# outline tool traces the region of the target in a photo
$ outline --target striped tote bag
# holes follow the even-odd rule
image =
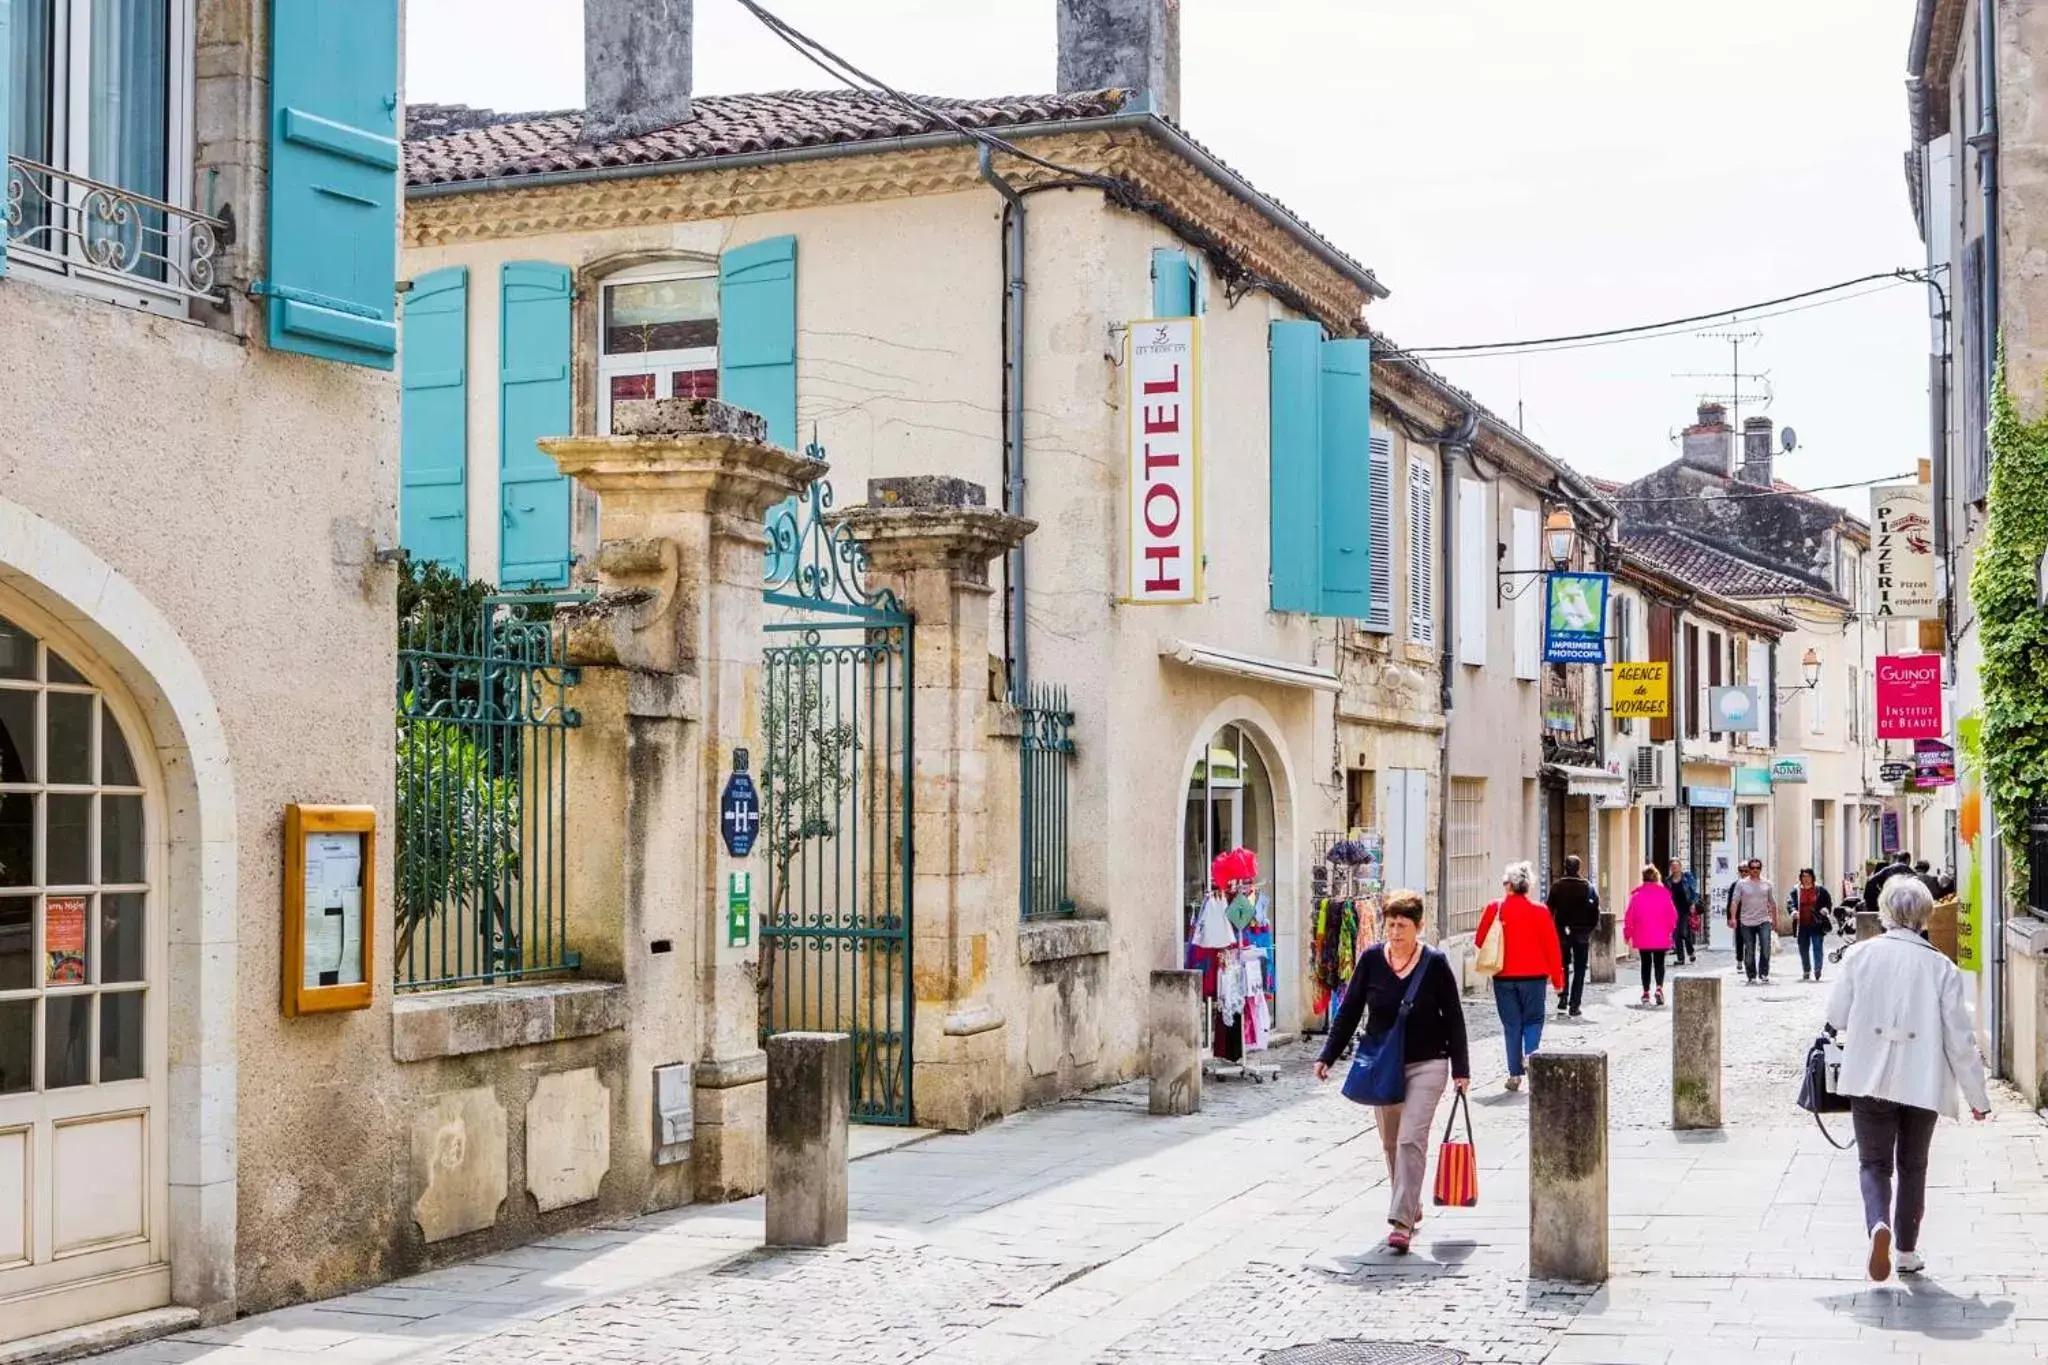
[[[1478,1181],[1476,1151],[1468,1102],[1465,1093],[1457,1092],[1454,1097],[1438,1156],[1434,1195],[1434,1204],[1447,1207],[1472,1207],[1478,1203]],[[1465,1137],[1463,1141],[1454,1141],[1452,1135],[1458,1116],[1462,1110],[1465,1120]]]

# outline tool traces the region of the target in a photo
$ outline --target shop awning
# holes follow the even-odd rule
[[[1595,796],[1626,792],[1628,779],[1623,775],[1599,769],[1560,764],[1546,764],[1543,769],[1548,774],[1564,778],[1567,784],[1567,795]]]
[[[1160,657],[1171,659],[1186,666],[1282,685],[1334,693],[1340,690],[1340,681],[1334,671],[1288,661],[1265,658],[1211,646],[1176,640],[1166,640],[1160,644]]]

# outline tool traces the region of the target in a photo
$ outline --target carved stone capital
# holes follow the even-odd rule
[[[957,583],[986,584],[988,563],[1022,544],[1038,523],[987,507],[860,506],[832,514],[833,524],[842,526],[867,549],[872,569],[883,574],[895,575],[944,568]]]

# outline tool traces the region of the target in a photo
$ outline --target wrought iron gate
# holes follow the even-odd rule
[[[851,1115],[857,1121],[907,1125],[911,1120],[913,982],[911,937],[913,690],[911,676],[914,623],[891,592],[867,588],[865,548],[824,518],[833,501],[830,486],[820,479],[800,500],[773,513],[766,598],[770,611],[765,666],[762,847],[767,863],[761,970],[762,1034],[817,1029],[849,1033],[852,1042]]]

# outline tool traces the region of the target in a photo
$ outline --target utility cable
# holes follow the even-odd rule
[[[1869,487],[1890,482],[1916,479],[1918,475],[1918,471],[1831,485],[1823,485],[1805,489],[1776,489],[1742,493],[1729,493],[1713,499],[1700,494],[1673,496],[1637,497],[1606,496],[1606,500],[1617,505],[1640,505],[1731,501],[1773,497],[1805,497],[1816,493]]]
[[[1929,271],[1901,268],[1889,271],[1878,272],[1774,298],[1687,317],[1581,333],[1512,341],[1392,348],[1390,354],[1418,356],[1472,355],[1618,338],[1717,321],[1758,310],[1798,302],[1879,281],[1929,282]]]

